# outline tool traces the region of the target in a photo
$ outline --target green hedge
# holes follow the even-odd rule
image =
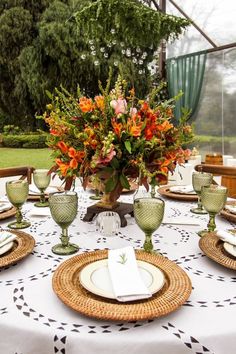
[[[1,139],[2,143],[2,146],[6,147],[15,148],[43,148],[47,147],[46,140],[47,142],[47,134],[33,135],[28,135],[24,134],[26,135],[2,135]]]

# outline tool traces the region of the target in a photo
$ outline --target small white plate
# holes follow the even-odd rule
[[[231,244],[227,242],[224,242],[223,246],[224,248],[229,254],[234,256],[235,258],[236,256],[236,246]]]
[[[104,259],[92,263],[84,267],[80,273],[79,278],[80,278],[80,282],[84,288],[93,293],[100,296],[107,298],[114,299],[116,298],[113,292],[111,281],[109,274],[108,267],[108,259]],[[151,293],[153,294],[160,290],[164,286],[165,282],[165,278],[164,274],[160,269],[153,265],[144,261],[137,260],[138,268],[140,272],[140,276]]]
[[[2,255],[9,251],[13,246],[14,242],[12,241],[8,243],[1,247],[0,248],[0,255]]]
[[[196,195],[196,192],[194,191],[192,186],[190,185],[187,185],[183,186],[172,186],[169,188],[170,192],[175,193],[181,194],[185,194]]]

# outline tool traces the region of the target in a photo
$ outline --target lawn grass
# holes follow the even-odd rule
[[[53,161],[50,156],[51,152],[48,148],[42,149],[24,149],[16,148],[18,149],[10,148],[0,148],[0,168],[10,167],[25,166],[31,166],[37,168],[49,168],[53,165]]]

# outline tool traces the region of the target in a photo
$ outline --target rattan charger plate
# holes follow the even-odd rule
[[[14,207],[11,208],[11,209],[4,211],[0,213],[0,220],[3,220],[16,215],[16,210],[18,210]]]
[[[183,194],[171,192],[170,189],[171,186],[167,186],[169,185],[161,187],[156,191],[158,191],[160,195],[168,198],[177,200],[182,201],[186,201],[190,202],[192,201],[196,201],[198,200],[198,196],[194,194]]]
[[[17,239],[14,242],[13,248],[6,253],[0,256],[0,268],[7,266],[8,266],[17,262],[24,258],[31,253],[35,245],[35,241],[33,237],[25,232],[12,230],[5,230],[17,235]]]
[[[223,209],[220,213],[220,215],[229,221],[236,223],[236,214],[231,213],[229,210]],[[229,201],[225,204],[228,205],[235,205],[236,203],[235,201]]]
[[[200,238],[199,245],[199,246],[206,256],[218,263],[224,266],[224,267],[236,270],[236,258],[227,253],[224,248],[223,245],[224,242],[220,239],[213,233],[210,233]]]
[[[57,269],[53,276],[52,285],[54,290],[57,295],[66,305],[84,315],[98,319],[118,321],[131,321],[151,319],[165,315],[176,310],[189,298],[192,288],[191,281],[187,275],[178,265],[166,258],[160,255],[149,254],[143,251],[136,251],[136,259],[148,262],[158,267],[164,272],[166,280],[164,287],[150,298],[145,300],[137,301],[126,303],[121,303],[115,300],[107,299],[93,294],[88,291],[80,284],[79,275],[84,266],[95,261],[107,258],[108,254],[108,250],[102,250],[82,254],[71,258],[62,263]]]

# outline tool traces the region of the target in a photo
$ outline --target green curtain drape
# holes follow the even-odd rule
[[[184,107],[191,110],[191,117],[196,110],[198,104],[201,91],[205,68],[206,58],[206,52],[199,52],[174,58],[167,59],[167,76],[168,88],[170,97],[175,97],[182,89],[183,93],[181,98],[177,101],[175,109],[175,117],[178,121],[181,116],[181,108]]]

